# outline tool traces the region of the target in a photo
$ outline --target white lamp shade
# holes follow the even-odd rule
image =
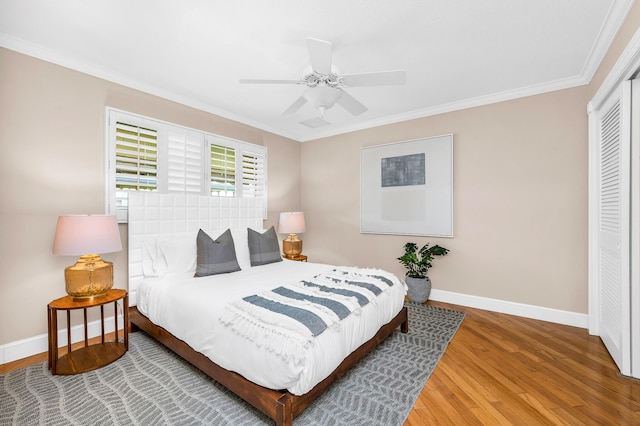
[[[54,255],[59,255],[80,256],[88,254],[98,254],[114,252],[122,250],[122,246],[117,221],[115,216],[98,215],[71,215],[67,216],[59,216],[52,250]]]
[[[283,212],[280,213],[278,229],[279,229],[279,233],[291,234],[304,233],[306,228],[305,229],[305,224],[304,213],[300,212]]]

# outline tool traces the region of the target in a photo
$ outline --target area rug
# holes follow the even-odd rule
[[[51,376],[44,362],[0,376],[0,425],[273,425],[272,421],[142,332],[130,333],[130,349],[121,359],[98,370],[75,376]],[[395,332],[294,420],[294,425],[402,425],[427,381],[464,318],[465,313],[407,302],[409,314],[409,334]]]

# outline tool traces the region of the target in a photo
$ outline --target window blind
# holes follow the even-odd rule
[[[157,130],[116,121],[115,130],[115,209],[120,210],[127,210],[127,191],[156,191],[158,187],[158,134]]]
[[[156,191],[160,193],[184,193],[226,197],[247,197],[264,199],[266,219],[266,147],[235,140],[172,124],[112,109],[107,108],[109,131],[107,135],[107,161],[106,198],[108,214],[117,214],[119,222],[128,222],[128,194],[132,191]]]

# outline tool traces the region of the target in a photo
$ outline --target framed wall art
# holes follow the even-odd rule
[[[424,236],[453,237],[453,134],[445,135],[361,148],[361,233],[411,235]]]

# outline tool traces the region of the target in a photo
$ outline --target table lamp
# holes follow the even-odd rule
[[[118,224],[115,216],[95,215],[69,215],[67,216],[59,216],[52,250],[54,255],[81,256],[75,264],[65,269],[65,282],[66,292],[77,301],[92,300],[106,295],[113,285],[113,264],[102,259],[99,254],[114,252],[122,250]]]
[[[302,250],[302,240],[299,239],[296,234],[305,232],[305,223],[304,214],[301,212],[282,212],[280,215],[278,228],[280,233],[285,233],[290,235],[283,241],[283,252],[286,257],[291,259],[301,254]]]

